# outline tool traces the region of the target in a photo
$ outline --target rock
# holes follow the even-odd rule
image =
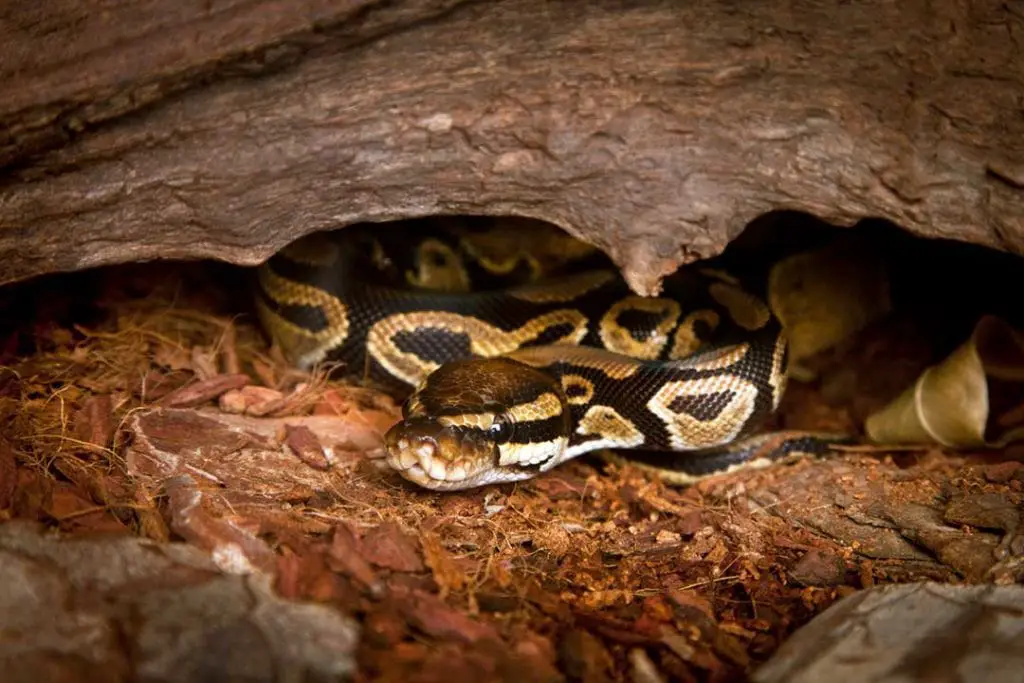
[[[41,680],[80,681],[121,681],[130,679],[187,683],[214,680],[276,681],[283,680],[342,681],[356,672],[353,652],[359,636],[358,625],[342,613],[323,605],[286,601],[273,594],[268,575],[233,576],[221,574],[207,556],[198,549],[181,544],[160,544],[138,538],[63,538],[43,533],[34,525],[12,522],[0,527],[0,633],[0,659],[5,683],[24,683]]]
[[[808,683],[820,681],[842,681],[846,683],[911,683],[941,680],[984,681],[988,683],[1020,683],[1024,669],[1024,586],[958,586],[930,583],[882,586],[846,597],[812,620],[789,639],[752,677],[754,683]]]

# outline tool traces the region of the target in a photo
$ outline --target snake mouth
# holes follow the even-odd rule
[[[426,488],[441,490],[453,490],[474,487],[486,482],[493,446],[465,436],[460,437],[455,430],[441,426],[432,421],[404,420],[391,428],[384,436],[388,464],[406,479]]]

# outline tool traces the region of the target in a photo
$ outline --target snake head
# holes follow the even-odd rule
[[[423,487],[438,490],[454,490],[526,479],[559,463],[568,443],[571,426],[571,417],[561,384],[554,376],[506,357],[457,361],[443,365],[429,376],[406,403],[404,418],[384,435],[388,464],[404,477]]]
[[[449,490],[473,487],[489,481],[486,474],[488,464],[493,461],[494,445],[486,437],[475,430],[463,430],[447,425],[428,417],[408,418],[391,428],[385,435],[388,464],[408,479],[426,488]]]

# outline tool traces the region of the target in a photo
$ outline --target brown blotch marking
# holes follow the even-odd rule
[[[571,405],[586,405],[593,397],[595,390],[593,382],[587,378],[577,374],[566,373],[561,376],[563,389],[567,398],[567,402]]]
[[[668,341],[670,332],[675,326],[681,313],[679,303],[672,299],[629,296],[618,301],[608,309],[601,319],[599,325],[599,335],[605,347],[609,350],[633,357],[652,360],[657,358]],[[641,341],[636,339],[629,328],[622,325],[618,320],[628,312],[635,312],[657,316],[659,321],[649,330],[648,338]]]
[[[451,292],[468,292],[471,287],[470,279],[459,257],[451,247],[437,239],[426,239],[419,246],[416,259],[417,271],[408,270],[405,274],[407,282],[414,287]]]
[[[678,450],[690,450],[722,445],[734,440],[747,426],[754,413],[759,392],[754,384],[736,375],[725,375],[710,379],[667,381],[647,403],[647,409],[661,419],[670,438],[671,448]],[[721,409],[716,419],[707,421],[696,418],[687,412],[680,412],[671,408],[683,397],[697,398],[714,393],[730,394],[731,398]]]
[[[701,395],[678,395],[667,405],[668,409],[676,413],[685,413],[704,421],[717,419],[735,396],[734,392],[714,392]]]
[[[707,337],[711,335],[720,323],[720,317],[716,311],[709,309],[701,309],[690,313],[683,319],[675,333],[672,347],[669,353],[669,358],[674,359],[684,358],[698,351],[705,342]],[[702,325],[708,327],[704,334],[697,326]]]
[[[598,405],[589,408],[580,420],[575,433],[585,436],[594,436],[602,440],[611,440],[621,447],[637,446],[644,442],[644,435],[633,423],[609,406]]]
[[[319,309],[327,322],[324,328],[315,332],[299,326],[275,312],[259,297],[256,302],[257,312],[263,324],[280,347],[285,356],[292,362],[304,366],[311,365],[324,357],[328,350],[340,345],[348,336],[349,324],[347,308],[340,299],[316,287],[291,281],[274,273],[269,267],[265,266],[258,270],[257,282],[268,299],[289,306],[301,306]]]

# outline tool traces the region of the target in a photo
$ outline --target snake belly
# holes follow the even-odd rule
[[[467,291],[463,277],[447,278],[459,284],[432,289],[419,286],[423,263],[442,263],[433,254],[409,270],[386,254],[410,245],[381,244],[381,230],[354,227],[305,237],[280,251],[258,270],[256,305],[263,326],[288,359],[302,368],[336,362],[347,375],[371,381],[394,393],[408,395],[402,418],[385,436],[389,465],[409,480],[429,489],[450,490],[527,479],[585,453],[601,449],[645,452],[642,466],[678,483],[750,462],[757,448],[733,449],[777,408],[785,387],[786,341],[780,324],[764,302],[727,273],[694,264],[666,278],[660,297],[636,297],[613,268],[589,268],[542,279],[522,276],[513,286]],[[465,270],[484,261],[474,250],[448,249],[446,263]],[[523,272],[524,256],[484,264],[489,272]]]

